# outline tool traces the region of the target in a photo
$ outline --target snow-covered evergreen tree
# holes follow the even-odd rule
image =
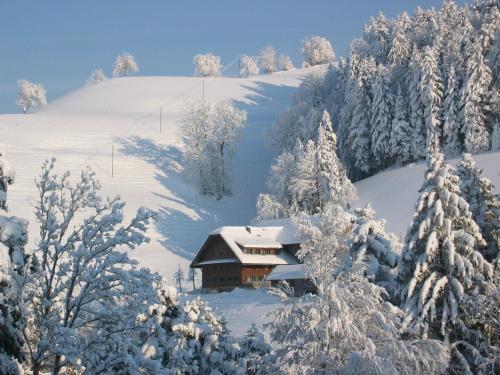
[[[411,21],[409,15],[405,12],[397,18],[394,25],[393,32],[392,40],[390,48],[388,55],[388,61],[389,65],[393,68],[405,67],[408,63],[411,55],[411,46],[408,33],[408,29],[410,26]]]
[[[289,71],[294,70],[294,66],[292,61],[290,57],[288,55],[282,54],[281,54],[279,58],[279,70],[284,71]]]
[[[457,155],[461,152],[462,146],[461,147],[460,128],[459,111],[457,106],[458,102],[457,90],[457,80],[454,67],[452,65],[450,68],[444,102],[443,109],[444,113],[443,114],[443,150],[446,156],[452,157]]]
[[[222,67],[221,61],[220,57],[211,53],[207,53],[205,54],[199,54],[194,57],[193,62],[195,65],[195,74],[202,77],[215,76],[220,76]]]
[[[292,206],[301,211],[304,211],[311,214],[317,213],[321,209],[320,205],[318,173],[318,166],[316,160],[316,146],[314,140],[309,140],[300,152],[296,157],[295,173],[294,174],[290,181],[290,189],[292,196]]]
[[[333,62],[335,58],[335,54],[331,44],[326,38],[315,35],[313,35],[306,38],[302,41],[302,46],[301,51],[303,58],[305,66],[312,66],[321,64],[325,64]]]
[[[317,161],[319,198],[320,207],[326,206],[330,201],[345,207],[349,207],[350,203],[356,199],[356,190],[347,176],[345,169],[337,155],[337,139],[332,126],[329,113],[325,110],[319,125],[318,135],[316,149],[316,157]]]
[[[264,72],[268,73],[269,74],[273,73],[277,71],[276,56],[276,52],[273,46],[267,46],[261,51],[259,59],[259,63]]]
[[[93,70],[90,76],[86,82],[87,85],[95,84],[106,80],[108,79],[102,69],[96,69],[94,70]]]
[[[489,102],[491,78],[491,72],[488,66],[485,64],[481,45],[478,41],[474,41],[469,45],[471,55],[467,61],[467,74],[465,84],[462,93],[461,103],[464,122],[462,128],[462,132],[464,139],[465,150],[472,153],[476,153],[488,150],[490,146],[489,131],[486,122],[486,113],[489,108]]]
[[[491,262],[493,261],[500,262],[499,252],[500,246],[500,200],[494,192],[494,185],[488,178],[481,176],[482,170],[475,165],[475,161],[470,154],[464,154],[462,159],[457,166],[457,174],[460,178],[460,189],[462,197],[467,201],[473,218],[480,228],[487,245],[484,249],[479,248],[484,257]]]
[[[246,55],[242,55],[240,59],[240,69],[239,73],[241,77],[247,77],[250,75],[255,75],[259,73],[259,69],[256,61],[251,57]]]
[[[426,135],[424,119],[424,108],[420,93],[420,85],[422,73],[420,68],[421,54],[414,48],[411,58],[407,77],[408,85],[409,104],[410,112],[409,117],[410,121],[410,125],[413,130],[412,140],[413,139],[411,150],[412,152],[413,158],[417,160],[425,156],[426,150]]]
[[[113,76],[114,78],[122,76],[122,75],[127,76],[131,73],[134,73],[140,70],[135,60],[135,57],[129,53],[122,53],[117,56],[114,67],[113,72]]]
[[[371,116],[371,99],[369,87],[369,67],[373,63],[368,61],[364,61],[363,66],[363,71],[357,79],[351,92],[352,96],[346,100],[353,100],[352,117],[349,129],[348,142],[353,154],[354,166],[360,176],[366,176],[371,172],[372,168],[371,137],[371,126],[370,122]]]
[[[398,163],[405,164],[413,159],[411,152],[412,152],[413,133],[408,120],[406,104],[400,86],[398,88],[398,93],[395,100],[395,104],[394,117],[392,123],[392,130],[390,134],[390,157]]]
[[[47,104],[46,95],[46,91],[42,85],[33,83],[26,80],[19,80],[18,82],[19,90],[16,102],[17,105],[22,109],[23,113],[27,113],[38,108],[44,108]]]
[[[401,245],[395,235],[385,232],[385,220],[374,220],[375,213],[371,206],[369,205],[364,208],[355,210],[355,216],[351,249],[351,254],[355,260],[366,262],[366,275],[369,280],[384,288],[392,296],[396,291],[396,267],[398,263],[401,250]]]
[[[443,91],[441,79],[439,74],[436,48],[424,47],[423,56],[421,64],[421,73],[419,87],[421,100],[423,105],[424,113],[424,124],[426,131],[426,151],[427,155],[436,153],[440,148],[440,143],[442,123],[442,103]]]
[[[437,154],[429,160],[424,184],[421,189],[413,220],[406,235],[398,276],[401,287],[400,298],[406,315],[403,326],[405,330],[418,332],[425,336],[447,336],[450,331],[450,326],[459,319],[459,303],[480,281],[493,277],[493,268],[476,249],[485,244],[478,226],[474,221],[467,202],[460,196],[459,179],[453,172],[449,164],[445,162],[442,154]]]
[[[373,92],[373,98],[371,112],[371,143],[372,151],[377,163],[380,167],[384,167],[389,164],[391,154],[390,149],[391,130],[392,120],[393,96],[391,92],[390,84],[387,70],[384,66],[379,66],[374,83]]]

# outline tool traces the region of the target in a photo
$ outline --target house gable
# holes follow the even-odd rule
[[[195,258],[189,267],[199,267],[201,262],[207,262],[220,260],[224,262],[234,259],[234,262],[239,262],[236,256],[230,247],[222,237],[221,235],[216,234],[214,235],[210,235],[205,242]]]

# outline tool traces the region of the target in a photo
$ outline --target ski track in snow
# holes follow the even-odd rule
[[[182,148],[178,124],[183,110],[188,102],[202,99],[203,79],[194,77],[133,77],[114,79],[79,89],[49,104],[47,108],[35,114],[0,115],[0,142],[5,144],[8,158],[17,171],[16,181],[8,193],[9,213],[30,220],[30,246],[34,245],[38,233],[32,208],[37,196],[34,181],[44,160],[53,157],[57,159],[57,171],[70,170],[76,180],[80,170],[88,165],[94,169],[103,186],[102,197],[120,195],[127,204],[126,215],[130,219],[140,205],[151,208],[159,214],[148,232],[151,242],[131,252],[142,264],[164,275],[169,282],[178,265],[186,269],[209,232],[223,225],[246,225],[255,217],[256,195],[266,190],[265,183],[274,154],[268,136],[272,124],[289,103],[294,90],[310,69],[282,72],[267,76],[257,76],[247,79],[218,77],[205,79],[205,99],[214,102],[230,98],[238,107],[248,111],[248,126],[242,131],[233,162],[232,185],[234,194],[220,201],[201,195],[182,172]],[[387,229],[402,237],[411,219],[414,205],[424,176],[425,163],[419,163],[404,168],[389,170],[357,183],[360,198],[359,205],[372,202],[378,217],[387,219]],[[267,313],[279,306],[279,300],[259,290],[237,290],[229,293],[198,295],[226,316],[232,331],[237,334],[243,334],[253,321],[260,324],[268,320]],[[500,153],[488,153],[477,156],[477,163],[496,186],[500,186]],[[162,106],[162,132],[158,131]],[[111,158],[114,147],[113,178]]]

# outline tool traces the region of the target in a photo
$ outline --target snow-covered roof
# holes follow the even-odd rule
[[[282,244],[271,238],[251,237],[253,238],[239,238],[233,239],[237,244],[245,248],[262,248],[277,249],[282,248]]]
[[[236,258],[226,258],[222,259],[216,259],[199,262],[196,264],[201,265],[217,264],[224,263],[238,263],[238,259]]]
[[[274,268],[271,273],[267,276],[267,280],[273,281],[282,280],[301,279],[305,279],[305,269],[303,264],[294,264],[290,265],[279,265]]]
[[[282,245],[295,243],[299,243],[298,239],[293,236],[282,236],[283,226],[223,226],[210,233],[211,236],[220,235],[233,252],[238,262],[249,265],[275,265],[298,264],[297,260],[283,249]],[[269,254],[265,255],[255,254],[247,254],[243,252],[242,248],[260,248],[279,249],[278,254]],[[198,263],[195,258],[191,266],[198,266],[208,263],[202,262]],[[225,262],[225,258],[218,260],[214,260],[212,264]]]

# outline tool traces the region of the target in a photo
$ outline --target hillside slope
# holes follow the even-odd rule
[[[158,217],[150,231],[151,243],[132,253],[146,265],[170,278],[179,264],[186,268],[208,232],[222,225],[247,224],[255,215],[255,203],[258,193],[265,190],[264,182],[274,154],[268,143],[267,132],[279,113],[289,104],[292,93],[309,69],[244,79],[217,77],[204,79],[193,77],[134,77],[114,79],[79,89],[49,104],[47,108],[35,114],[0,115],[0,142],[5,144],[8,158],[17,170],[17,181],[10,191],[8,199],[12,214],[28,218],[31,223],[30,239],[32,243],[36,236],[32,203],[36,198],[34,180],[39,174],[41,163],[47,158],[56,157],[58,170],[69,169],[75,175],[88,164],[94,168],[103,186],[103,195],[119,195],[128,203],[127,214],[131,215],[141,205],[158,211]],[[204,91],[206,101],[233,100],[237,106],[248,111],[248,126],[242,131],[233,165],[233,195],[219,202],[211,197],[201,196],[196,188],[184,177],[182,165],[182,143],[179,136],[179,121],[183,110],[189,102],[202,100]],[[160,106],[163,127],[160,133]],[[114,150],[114,165],[112,169],[112,150]]]

